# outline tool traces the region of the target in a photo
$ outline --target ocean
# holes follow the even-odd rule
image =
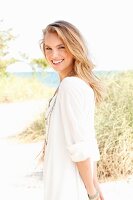
[[[43,84],[45,84],[47,86],[52,87],[56,87],[58,86],[60,81],[58,73],[54,72],[16,72],[12,73],[13,75],[23,78],[29,78],[33,77],[35,78]],[[95,71],[95,73],[94,71],[95,75],[99,77],[99,78],[103,76],[110,76],[120,72],[121,71]]]

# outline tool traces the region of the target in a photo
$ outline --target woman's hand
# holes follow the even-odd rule
[[[97,185],[97,190],[99,194],[99,195],[98,199],[95,200],[104,200],[103,194],[98,184]]]
[[[104,200],[104,197],[102,192],[100,186],[97,176],[97,164],[95,161],[94,164],[93,173],[94,171],[93,175],[94,174],[93,180],[95,187],[97,190],[99,194],[99,199],[97,200]]]
[[[99,199],[97,200],[104,200],[104,198],[102,192],[100,192],[99,195]]]
[[[102,193],[100,189],[98,188],[97,187],[97,191],[96,195],[92,196],[89,196],[88,194],[89,200],[104,200],[103,194]]]

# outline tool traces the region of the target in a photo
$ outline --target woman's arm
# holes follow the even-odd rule
[[[100,200],[104,200],[104,198],[100,187],[97,175],[97,162],[94,162],[93,165],[93,180],[95,187],[95,189],[96,187],[99,193]]]
[[[90,196],[92,196],[97,193],[95,192],[98,191],[99,195],[99,197],[98,198],[94,198],[94,199],[99,200],[104,200],[104,198],[101,190],[100,187],[97,175],[97,164],[95,161],[93,164],[93,170],[92,168],[90,159],[86,159],[88,160],[77,162],[76,163],[77,167],[81,177],[83,181],[86,188],[87,192],[89,195]]]
[[[88,160],[77,162],[76,163],[77,167],[81,177],[83,181],[86,188],[87,192],[89,195],[90,196],[91,196],[95,195],[97,191],[94,183],[93,176],[93,170],[92,168],[90,159],[86,159]]]

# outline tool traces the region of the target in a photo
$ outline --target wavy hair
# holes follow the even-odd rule
[[[94,74],[93,70],[95,66],[89,57],[88,49],[85,42],[83,37],[77,28],[72,24],[66,21],[60,20],[59,21],[55,21],[55,22],[48,25],[47,26],[44,30],[43,28],[43,38],[40,43],[40,46],[43,52],[43,53],[45,57],[45,36],[47,32],[54,33],[56,32],[57,34],[63,42],[68,52],[69,52],[73,55],[74,59],[74,68],[73,70],[75,75],[76,75],[82,79],[87,83],[90,85],[94,92],[95,96],[96,103],[100,103],[103,98],[103,94],[104,88],[103,90],[103,85],[100,79]]]

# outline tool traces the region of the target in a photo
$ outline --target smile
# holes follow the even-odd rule
[[[53,65],[54,64],[58,64],[62,62],[63,60],[64,59],[56,61],[52,60]]]

